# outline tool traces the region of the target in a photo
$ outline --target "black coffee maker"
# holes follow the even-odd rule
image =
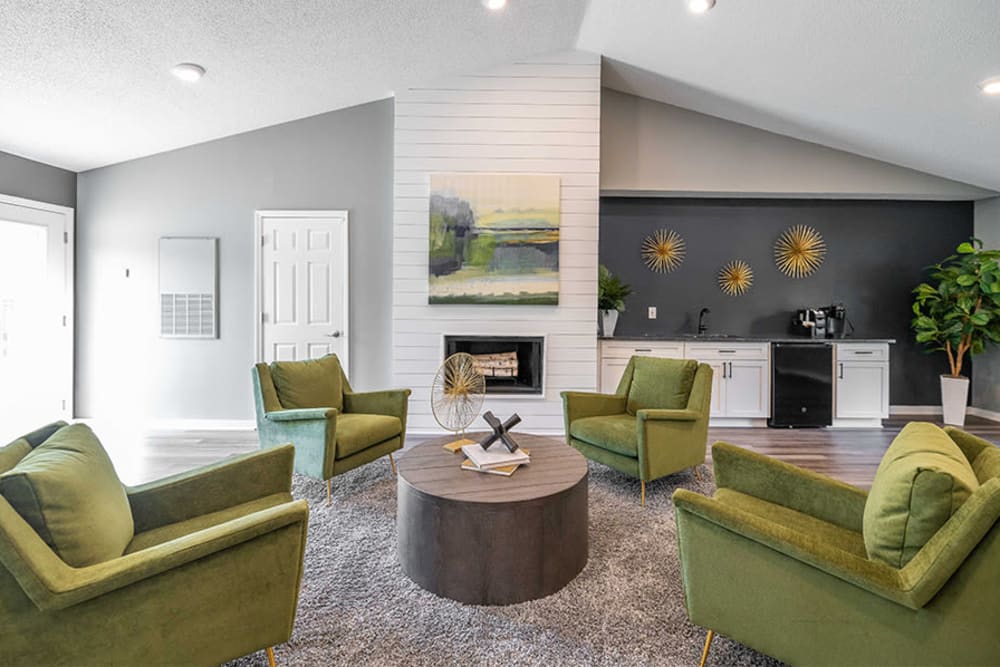
[[[848,321],[844,304],[835,304],[825,308],[826,314],[826,338],[844,338],[847,334]]]
[[[846,308],[842,303],[829,306],[813,308],[799,309],[792,321],[791,329],[793,334],[805,336],[812,338],[846,338],[848,322],[846,314]]]

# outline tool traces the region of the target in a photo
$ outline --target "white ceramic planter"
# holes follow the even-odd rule
[[[601,310],[602,322],[602,332],[605,337],[609,337],[613,336],[620,312],[616,310]]]
[[[965,377],[956,378],[948,375],[940,375],[943,416],[943,422],[950,425],[963,426],[966,413],[969,383],[969,379]]]

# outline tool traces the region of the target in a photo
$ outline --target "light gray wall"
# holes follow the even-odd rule
[[[982,354],[975,357],[975,372],[973,376],[972,399],[972,406],[1000,412],[1000,348],[993,346]],[[982,240],[986,248],[1000,248],[1000,197],[975,202],[974,215],[974,235]]]
[[[350,246],[351,383],[360,390],[388,387],[390,377],[392,250],[393,101],[389,99],[263,129],[79,174],[77,225],[77,352],[76,403],[78,416],[142,420],[196,419],[241,420],[253,418],[250,372],[254,359],[254,211],[258,209],[349,209]],[[158,338],[157,240],[164,235],[219,236],[220,306],[220,338],[216,340],[175,340]]]
[[[0,152],[0,194],[14,196],[69,207],[76,207],[77,173],[7,153]]]
[[[713,196],[765,196],[969,200],[992,196],[990,191],[780,135],[606,88],[602,90],[601,112],[601,194],[657,194]]]

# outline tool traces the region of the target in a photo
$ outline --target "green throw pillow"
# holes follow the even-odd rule
[[[0,492],[18,513],[65,562],[74,567],[83,567],[121,556],[134,535],[134,525],[128,498],[107,454],[89,427],[81,423],[64,427],[25,456],[14,468],[0,476]]]
[[[979,486],[976,475],[961,450],[943,430],[930,423],[909,423],[898,435],[882,458],[866,502],[863,517],[863,538],[869,558],[881,560],[897,569],[905,566]]]
[[[686,408],[698,365],[697,361],[636,356],[632,358],[633,373],[628,395],[626,408],[628,413],[634,415],[640,409],[682,409]]]
[[[342,411],[343,405],[343,391],[341,371],[338,356],[331,354],[315,360],[284,362],[275,362],[271,364],[271,374],[279,400],[284,409],[320,408],[335,408]]]
[[[0,473],[6,472],[13,468],[18,462],[32,450],[30,443],[25,438],[20,438],[0,449]]]

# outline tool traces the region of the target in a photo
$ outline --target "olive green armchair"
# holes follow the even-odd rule
[[[123,487],[96,436],[83,424],[55,423],[0,448],[0,661],[5,665],[216,665],[265,648],[273,661],[272,647],[291,637],[303,568],[308,506],[290,497],[293,451],[290,446],[233,458],[205,468],[136,487]]]
[[[640,480],[641,505],[645,506],[645,486],[647,482],[690,468],[700,477],[697,466],[705,462],[712,382],[712,367],[695,361],[633,356],[628,364],[614,395],[563,391],[565,427],[567,442],[589,459],[602,463]]]
[[[929,424],[910,425],[899,435],[883,459],[870,492],[725,443],[712,446],[717,490],[711,498],[680,488],[674,495],[681,568],[690,621],[709,630],[701,662],[704,666],[715,631],[792,665],[996,665],[1000,659],[1000,640],[994,614],[1000,602],[1000,450],[991,443],[950,427],[945,432]],[[943,466],[922,459],[892,481],[891,470],[911,457],[923,459],[942,436],[953,453]],[[893,493],[893,505],[889,513],[879,513]],[[937,510],[931,511],[935,496],[943,496]],[[888,555],[883,551],[890,542],[898,549]],[[966,487],[959,498],[954,494],[957,487]]]
[[[328,507],[332,502],[331,478],[387,455],[394,475],[396,469],[391,453],[404,447],[409,389],[354,393],[336,355],[331,354],[315,360],[265,363],[258,363],[252,370],[259,443],[263,449],[291,442],[295,448],[294,471],[326,482]]]

